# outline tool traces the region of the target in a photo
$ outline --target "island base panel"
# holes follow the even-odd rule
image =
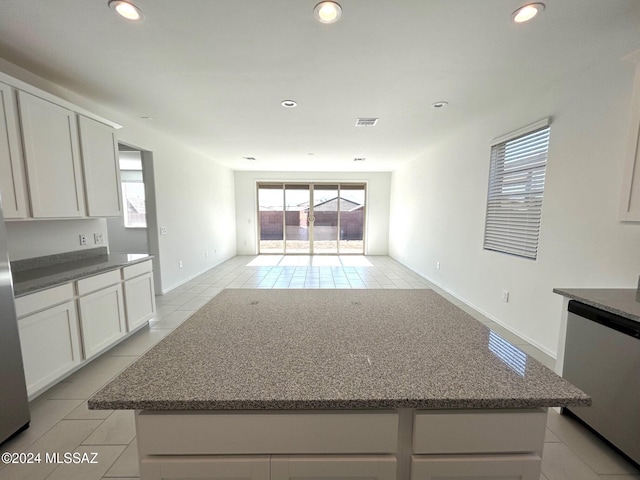
[[[142,480],[219,479],[303,480],[307,479],[340,480],[454,480],[486,478],[505,480],[539,480],[546,421],[546,408],[515,410],[424,410],[406,409],[375,411],[175,411],[139,411],[136,416],[137,434]],[[514,434],[519,434],[518,442],[513,442]]]

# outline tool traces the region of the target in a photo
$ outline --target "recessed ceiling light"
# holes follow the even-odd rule
[[[324,1],[317,4],[314,8],[314,14],[317,20],[322,23],[328,24],[336,22],[340,19],[342,12],[341,6],[337,3],[332,1]]]
[[[135,21],[139,21],[143,19],[143,15],[140,9],[132,3],[124,0],[109,0],[108,5],[111,9],[115,10],[119,15],[128,20]]]
[[[518,8],[512,15],[513,21],[516,23],[523,23],[528,21],[532,19],[540,13],[545,9],[545,5],[542,3],[531,3]]]
[[[296,102],[292,100],[283,100],[281,103],[282,106],[286,108],[293,108],[297,106],[297,102]]]
[[[432,108],[437,109],[445,108],[448,106],[448,102],[444,101],[440,101],[433,103],[431,106]]]

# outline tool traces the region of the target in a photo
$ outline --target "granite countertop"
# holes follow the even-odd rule
[[[11,262],[14,292],[16,298],[82,278],[90,276],[148,260],[154,256],[146,254],[126,254],[122,253],[108,254],[106,247],[99,247],[93,249],[16,261]]]
[[[328,409],[424,408],[429,409],[478,408],[531,408],[590,404],[590,397],[491,331],[484,325],[431,290],[229,290],[222,292],[141,357],[89,400],[90,409],[189,410]]]
[[[588,289],[575,289],[555,288],[553,292],[569,298],[605,311],[622,316],[633,321],[640,322],[640,290],[634,288],[626,289],[604,289],[600,288]]]

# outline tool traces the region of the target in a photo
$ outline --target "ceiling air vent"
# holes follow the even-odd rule
[[[379,119],[377,118],[357,118],[355,126],[362,127],[366,127],[375,126],[377,123]]]

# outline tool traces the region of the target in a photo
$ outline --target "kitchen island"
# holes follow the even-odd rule
[[[470,478],[482,474],[505,478],[538,480],[546,420],[546,406],[589,405],[589,397],[431,290],[225,290],[89,400],[91,409],[135,409],[142,479],[215,478],[372,478],[405,480],[411,478]]]

